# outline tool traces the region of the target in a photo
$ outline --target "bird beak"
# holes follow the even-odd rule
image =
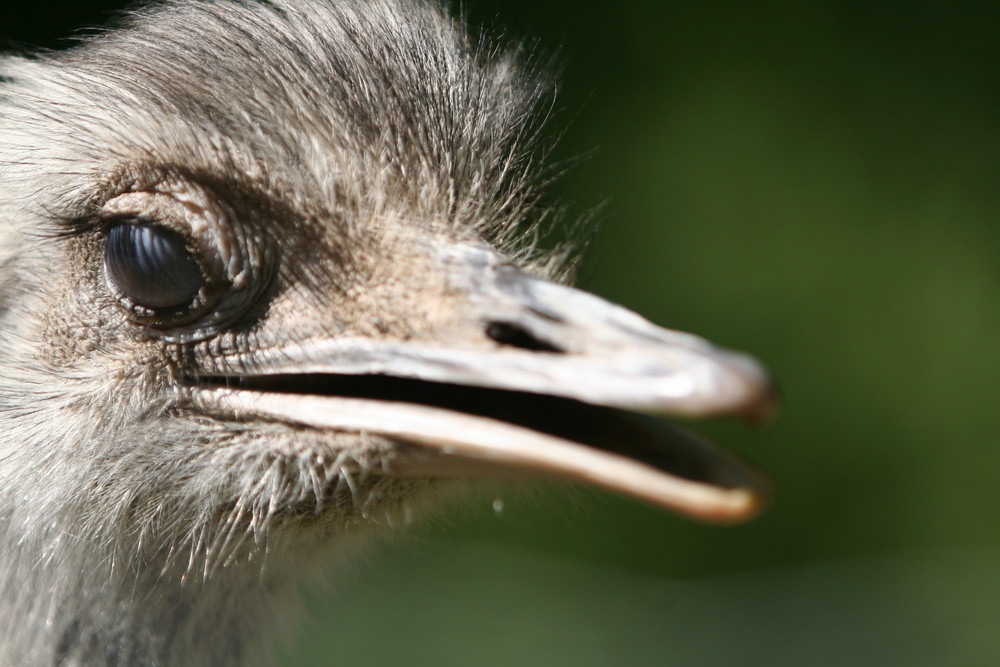
[[[241,420],[267,418],[326,431],[377,434],[407,445],[382,466],[391,475],[474,476],[534,473],[586,483],[630,496],[701,520],[734,522],[754,516],[767,496],[768,485],[752,468],[705,439],[657,418],[661,416],[689,418],[736,416],[758,423],[772,416],[777,395],[767,373],[753,358],[716,347],[695,336],[657,327],[635,313],[593,295],[525,273],[487,247],[454,244],[441,252],[450,294],[461,294],[462,308],[444,343],[429,339],[387,341],[361,337],[319,338],[274,351],[233,375],[199,379],[199,398]]]

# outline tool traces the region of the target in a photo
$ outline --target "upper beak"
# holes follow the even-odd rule
[[[240,418],[263,416],[323,430],[376,433],[409,444],[385,471],[396,475],[476,475],[515,472],[535,472],[593,484],[704,520],[737,521],[754,515],[767,495],[767,483],[750,467],[704,439],[642,413],[693,418],[734,415],[763,422],[776,410],[776,392],[768,374],[752,357],[715,347],[696,336],[657,327],[633,312],[582,291],[527,274],[488,248],[457,244],[440,251],[450,292],[461,294],[462,312],[447,341],[423,340],[387,341],[356,337],[313,339],[266,353],[227,377],[199,378],[199,398]]]

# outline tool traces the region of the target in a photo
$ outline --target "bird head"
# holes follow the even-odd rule
[[[515,53],[466,38],[460,25],[421,2],[174,2],[134,13],[123,25],[66,52],[3,60],[0,98],[0,202],[2,281],[0,400],[3,494],[14,518],[45,508],[52,521],[36,530],[43,552],[67,538],[68,525],[111,562],[226,562],[272,543],[276,530],[291,550],[327,543],[351,528],[401,516],[456,478],[537,475],[588,483],[700,519],[735,522],[756,513],[767,486],[748,465],[660,417],[763,419],[775,405],[772,384],[758,362],[694,336],[658,327],[632,312],[565,284],[560,263],[525,241],[545,215],[541,194],[551,174],[539,166],[537,109],[548,99],[547,78]]]

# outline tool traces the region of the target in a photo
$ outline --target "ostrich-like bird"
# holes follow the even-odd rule
[[[640,412],[691,417],[764,415],[773,401],[766,375],[752,359],[669,330],[557,280],[559,262],[539,256],[523,238],[524,224],[545,217],[538,200],[546,173],[535,169],[536,106],[548,95],[544,77],[486,39],[472,39],[441,9],[419,0],[172,0],[133,14],[120,26],[65,52],[0,60],[0,665],[244,665],[257,661],[269,627],[281,620],[302,572],[377,526],[395,523],[445,493],[449,479],[534,473],[585,482],[708,520],[735,520],[752,514],[762,491],[755,473],[711,445]]]

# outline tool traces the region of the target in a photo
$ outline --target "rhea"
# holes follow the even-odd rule
[[[0,62],[0,659],[3,665],[244,665],[259,661],[270,629],[294,600],[298,576],[381,526],[395,526],[444,496],[461,479],[536,474],[584,482],[705,520],[734,521],[755,513],[766,486],[750,468],[704,440],[651,416],[763,418],[774,403],[768,375],[749,357],[712,346],[698,337],[655,326],[634,313],[566,285],[564,253],[540,253],[529,240],[546,216],[541,194],[552,173],[539,165],[537,108],[549,98],[547,77],[514,50],[466,33],[460,21],[421,0],[172,0],[131,13],[116,27],[63,52],[5,57]]]

